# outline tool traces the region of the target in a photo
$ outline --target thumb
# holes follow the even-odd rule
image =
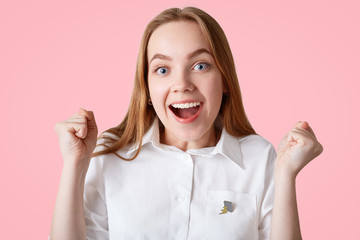
[[[91,134],[95,134],[97,137],[98,128],[97,130],[97,125],[95,120],[94,113],[92,111],[88,111],[82,108],[79,109],[79,114],[80,114],[86,117],[87,119],[87,127],[90,135]]]
[[[299,121],[296,125],[295,127],[298,128],[302,129],[309,130],[309,125],[307,121]]]

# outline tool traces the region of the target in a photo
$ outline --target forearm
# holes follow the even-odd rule
[[[271,232],[271,240],[295,240],[302,239],[301,234],[299,220],[296,197],[296,191],[295,180],[296,176],[292,176],[285,171],[279,169],[275,169],[274,188],[274,201],[272,221]]]
[[[70,239],[78,240],[82,239],[86,239],[86,226],[84,213],[83,200],[84,186],[86,171],[77,170],[72,167],[64,167],[61,177],[58,193],[56,200],[51,229],[50,235],[52,240],[63,239],[71,240]]]

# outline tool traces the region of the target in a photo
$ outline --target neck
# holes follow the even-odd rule
[[[197,139],[180,139],[173,134],[169,131],[165,129],[163,129],[160,133],[160,142],[163,144],[167,145],[174,146],[184,151],[186,151],[190,149],[198,149],[207,147],[211,147],[215,146],[220,138],[221,132],[220,130],[216,130],[215,127],[211,127],[204,135]]]

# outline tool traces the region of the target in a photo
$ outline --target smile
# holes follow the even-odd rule
[[[188,102],[186,103],[175,103],[170,105],[169,107],[172,112],[174,115],[176,120],[181,123],[189,123],[195,120],[198,116],[200,112],[202,107],[202,103],[200,102]]]

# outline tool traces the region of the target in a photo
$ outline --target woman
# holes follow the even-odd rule
[[[241,98],[240,89],[230,48],[222,29],[214,19],[200,9],[188,7],[184,9],[169,9],[162,12],[149,23],[144,33],[138,57],[134,89],[127,115],[120,125],[107,131],[100,136],[97,149],[93,152],[96,144],[97,128],[93,112],[82,109],[69,119],[56,125],[64,164],[56,203],[51,232],[51,239],[122,239],[270,239],[301,239],[296,202],[295,179],[299,171],[310,161],[322,152],[322,147],[307,122],[299,122],[281,141],[277,157],[271,144],[256,134],[246,117]]]

